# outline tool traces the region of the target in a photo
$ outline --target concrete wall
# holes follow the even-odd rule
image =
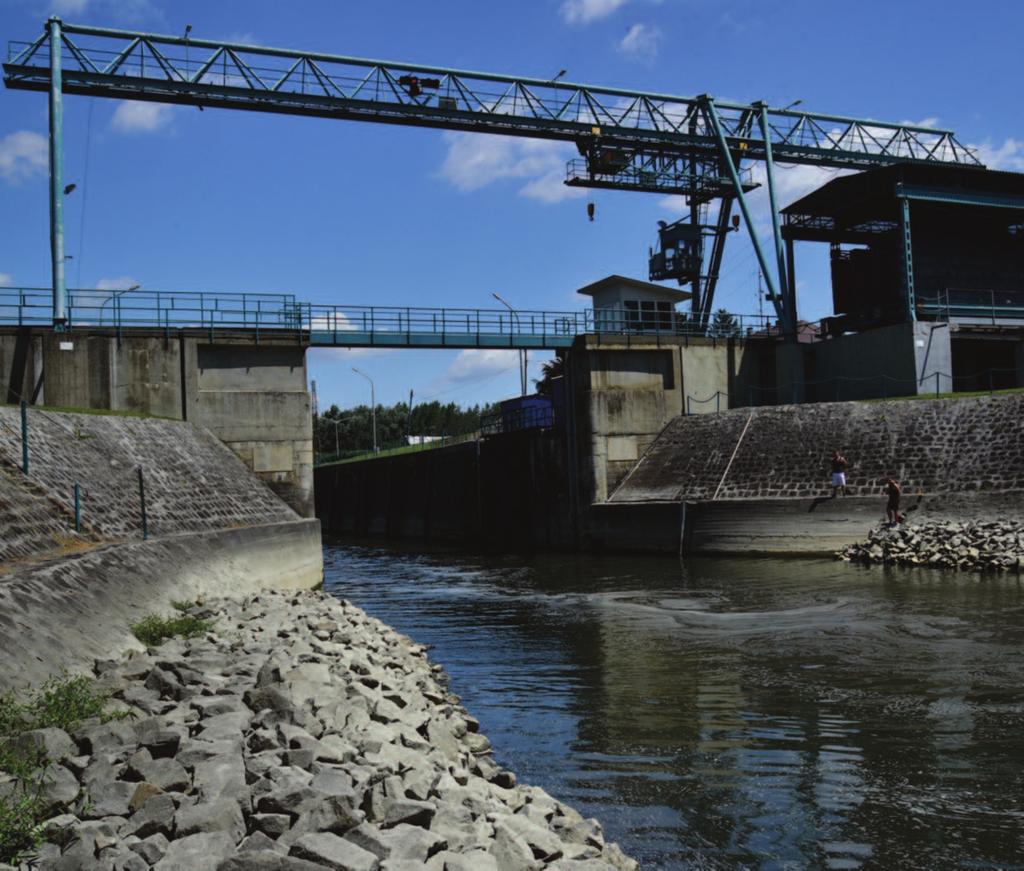
[[[495,547],[522,552],[542,548],[560,549],[574,546],[574,513],[571,505],[566,447],[560,432],[532,430],[489,437],[485,440],[406,454],[317,467],[316,472],[317,513],[326,534],[337,533],[458,542],[474,547]]]
[[[129,625],[149,613],[169,613],[171,600],[191,600],[201,596],[245,595],[264,589],[308,589],[322,581],[322,553],[318,523],[314,520],[295,520],[276,524],[173,536],[161,539],[103,547],[66,559],[19,568],[2,576],[0,592],[0,692],[37,683],[58,671],[87,672],[95,659],[116,657],[125,649],[142,649],[140,643],[130,634]]]
[[[212,342],[208,336],[179,334],[123,337],[85,334],[81,331],[63,335],[38,330],[28,338],[31,348],[26,366],[18,352],[27,334],[9,330],[0,333],[0,371],[10,400],[15,392],[30,398],[40,373],[45,374],[38,403],[56,407],[122,410],[192,421],[210,429],[301,515],[312,516],[312,426],[304,347],[292,344],[256,344],[221,335]]]
[[[937,373],[941,393],[953,390],[950,333],[948,324],[917,322],[886,326],[803,346],[807,386],[806,399],[810,401],[839,401],[934,393]]]
[[[625,477],[670,420],[682,414],[707,414],[728,408],[744,362],[745,344],[736,340],[719,341],[678,337],[625,336],[620,338],[587,336],[579,338],[568,354],[570,386],[573,395],[575,430],[573,436],[579,461],[580,498],[583,503],[603,503]]]

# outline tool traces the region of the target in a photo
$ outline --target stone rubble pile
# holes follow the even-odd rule
[[[54,728],[28,734],[55,762],[43,790],[53,816],[44,825],[45,841],[32,868],[131,871],[312,871],[316,869],[470,871],[631,871],[639,866],[603,838],[601,826],[534,787],[517,785],[515,776],[492,761],[489,741],[447,688],[441,667],[430,663],[423,648],[348,603],[314,593],[264,593],[244,600],[215,600],[193,607],[191,614],[215,622],[213,632],[189,641],[174,640],[118,661],[97,663],[97,683],[127,715],[107,723],[87,721],[70,735]]]
[[[951,521],[932,521],[916,525],[882,526],[872,529],[867,542],[851,545],[839,552],[839,558],[850,561],[947,568],[965,571],[1024,571],[1024,524],[1012,521],[961,522]]]

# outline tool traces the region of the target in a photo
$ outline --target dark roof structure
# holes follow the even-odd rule
[[[839,177],[783,209],[784,223],[783,236],[796,240],[828,242],[864,243],[897,229],[901,199],[939,204],[977,206],[1012,210],[1024,221],[1024,174],[970,167],[927,165],[905,163]]]

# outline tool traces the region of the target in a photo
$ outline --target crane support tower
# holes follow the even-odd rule
[[[693,284],[693,316],[707,320],[734,201],[740,208],[783,333],[792,338],[796,325],[795,291],[787,274],[774,177],[774,162],[861,170],[896,163],[981,165],[975,156],[947,130],[855,118],[717,100],[708,95],[687,97],[539,79],[217,41],[67,24],[54,16],[33,42],[11,42],[3,76],[7,87],[49,92],[51,228],[54,326],[59,329],[66,323],[62,209],[62,94],[71,94],[376,122],[575,142],[581,157],[568,162],[568,185],[684,195],[690,207],[689,231],[675,234],[691,241],[705,232],[714,238],[709,265],[664,276]],[[763,162],[772,215],[774,248],[765,252],[751,219],[747,195],[755,186],[746,162]],[[708,225],[703,213],[713,201],[719,202],[717,220]],[[684,256],[703,252],[700,238]]]

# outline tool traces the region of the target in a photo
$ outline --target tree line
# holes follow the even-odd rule
[[[444,403],[435,400],[413,405],[411,417],[408,403],[401,402],[388,406],[378,404],[376,411],[377,444],[379,448],[392,447],[407,444],[407,436],[451,436],[479,430],[482,416],[495,412],[498,408],[497,404],[478,404],[463,408],[454,402]],[[370,405],[361,405],[342,410],[336,405],[332,405],[316,419],[314,435],[315,445],[319,454],[345,456],[373,450],[373,423]]]

